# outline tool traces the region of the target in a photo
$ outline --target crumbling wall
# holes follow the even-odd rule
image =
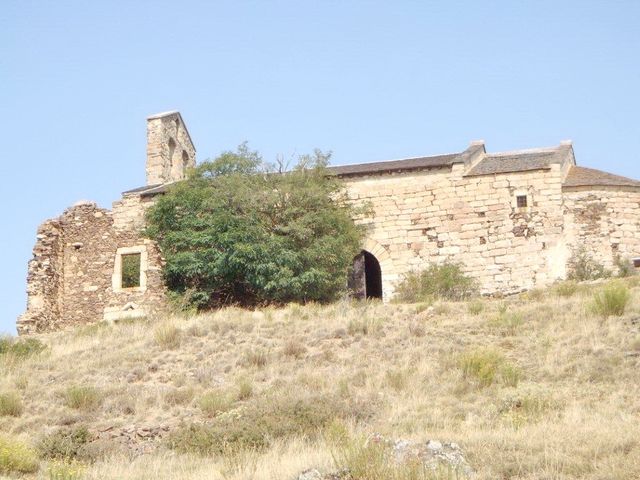
[[[564,189],[564,207],[567,243],[572,252],[582,249],[595,261],[611,271],[616,271],[616,258],[627,260],[640,257],[640,190],[632,187],[593,186],[595,187],[573,187]]]
[[[141,223],[144,217],[144,207],[138,197],[116,203],[114,212],[97,207],[95,203],[84,202],[67,209],[59,218],[45,222],[40,228],[33,258],[30,262],[27,284],[28,300],[27,311],[18,320],[18,333],[31,333],[58,329],[66,326],[154,314],[165,307],[165,292],[162,277],[162,258],[156,244],[142,236]],[[135,248],[142,254],[141,275],[145,278],[142,286],[127,289],[115,288],[114,274],[119,252]]]
[[[62,242],[61,238],[62,230],[58,220],[50,220],[43,223],[38,229],[36,243],[33,250],[33,258],[28,262],[27,291],[28,299],[26,312],[20,316],[17,322],[17,329],[19,334],[27,334],[49,329],[60,328],[60,301],[62,287]]]
[[[349,197],[356,203],[370,203],[374,216],[359,218],[358,222],[368,226],[368,242],[380,245],[390,259],[381,264],[385,299],[392,296],[396,284],[408,271],[424,269],[431,262],[439,263],[448,260],[459,262],[467,273],[478,280],[484,293],[504,292],[509,293],[549,283],[564,275],[567,253],[562,236],[563,225],[561,184],[562,174],[559,165],[552,165],[551,169],[514,173],[464,177],[464,165],[454,165],[452,169],[444,168],[435,170],[344,178]],[[527,208],[517,208],[516,195],[526,195],[529,202]]]

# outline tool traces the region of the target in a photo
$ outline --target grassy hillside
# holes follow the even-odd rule
[[[626,281],[632,296],[623,315],[606,317],[594,311],[593,300],[605,285],[578,286],[569,284],[508,299],[426,304],[339,303],[329,306],[295,306],[251,312],[232,308],[190,318],[156,319],[117,325],[96,325],[36,337],[47,347],[39,353],[37,344],[5,342],[0,359],[0,476],[53,479],[294,479],[306,468],[328,473],[348,466],[356,478],[431,478],[405,469],[374,470],[375,456],[361,442],[375,432],[388,438],[458,443],[479,479],[640,479],[640,289],[635,278]],[[455,478],[442,471],[432,478]]]

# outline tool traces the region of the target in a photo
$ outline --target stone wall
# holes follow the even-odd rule
[[[356,203],[368,202],[373,209],[373,216],[357,220],[369,228],[364,248],[378,257],[382,271],[384,298],[391,298],[397,281],[408,271],[424,269],[429,263],[449,260],[461,263],[466,273],[478,279],[484,293],[504,292],[509,293],[549,283],[564,275],[568,252],[562,237],[563,224],[562,207],[562,173],[560,165],[552,165],[550,169],[524,172],[464,177],[464,166],[460,164],[449,168],[402,173],[362,176],[344,179],[349,197]],[[527,195],[528,208],[517,208],[516,195]]]
[[[157,185],[181,180],[185,177],[186,169],[195,167],[195,148],[179,112],[169,112],[152,116],[147,119],[147,152],[146,171],[147,185]]]
[[[58,329],[66,326],[154,314],[165,307],[165,292],[162,276],[162,260],[159,250],[154,242],[143,238],[141,229],[144,207],[140,198],[125,198],[116,204],[113,212],[97,207],[95,203],[81,203],[66,210],[58,219],[46,222],[40,229],[34,252],[34,258],[29,262],[27,311],[18,320],[18,330],[20,334]],[[117,275],[118,255],[133,252],[141,254],[141,281],[139,287],[121,289]]]
[[[616,270],[615,257],[626,260],[640,257],[640,190],[636,188],[618,187],[576,187],[564,189],[564,205],[566,240],[572,252],[583,248],[594,260],[610,270]]]

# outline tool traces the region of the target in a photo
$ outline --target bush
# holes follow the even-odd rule
[[[520,313],[503,311],[489,320],[488,325],[492,328],[500,331],[504,335],[514,335],[517,333],[517,329],[524,323],[524,319]]]
[[[357,318],[350,320],[348,326],[347,330],[350,335],[355,335],[359,334],[364,335],[374,334],[380,331],[382,327],[382,320],[378,318],[371,317],[364,315]]]
[[[164,323],[155,328],[154,333],[154,339],[157,345],[163,348],[170,349],[176,349],[181,345],[182,333],[180,329],[174,325],[169,323]]]
[[[218,390],[214,390],[206,393],[199,399],[198,404],[203,413],[207,416],[214,417],[229,410],[232,406],[233,403],[231,397],[225,392]]]
[[[474,315],[479,315],[484,309],[484,305],[480,300],[476,300],[469,303],[467,309],[470,314],[476,316]]]
[[[335,419],[362,418],[366,413],[365,409],[355,407],[336,397],[330,396],[310,396],[301,398],[289,394],[285,395],[265,397],[243,408],[240,412],[218,415],[212,423],[185,425],[168,436],[168,447],[183,453],[196,453],[204,455],[224,454],[230,450],[235,451],[249,449],[263,449],[269,447],[273,441],[299,436],[314,437]]]
[[[634,276],[638,273],[632,261],[627,258],[624,258],[619,255],[616,255],[614,261],[617,271],[617,276],[621,278],[625,278],[627,277]]]
[[[266,366],[268,362],[268,354],[263,350],[247,350],[244,355],[243,364],[247,366],[253,366],[259,368]]]
[[[607,286],[595,295],[592,304],[592,309],[595,313],[604,317],[613,316],[622,316],[631,297],[629,290],[625,285],[616,282]]]
[[[6,355],[21,359],[40,353],[46,349],[46,345],[36,338],[24,338],[18,339],[8,336],[0,336],[0,355]]]
[[[283,354],[286,356],[292,357],[297,359],[301,357],[305,354],[307,350],[303,343],[298,340],[294,339],[289,339],[285,344],[283,348]]]
[[[257,153],[242,145],[237,152],[226,152],[213,161],[200,164],[187,181],[176,183],[148,211],[148,235],[159,243],[166,258],[165,279],[169,289],[180,294],[188,294],[187,304],[201,308],[208,308],[226,304],[258,305],[268,303],[327,301],[335,300],[345,289],[345,281],[355,256],[361,249],[362,229],[352,221],[358,212],[344,195],[342,184],[325,170],[330,156],[317,151],[313,155],[301,156],[294,170],[278,174],[272,173]]]
[[[51,434],[44,436],[40,441],[38,445],[38,450],[43,458],[62,460],[69,460],[81,458],[83,453],[84,448],[90,438],[89,432],[85,426],[80,426],[75,428],[65,429],[61,429]]]
[[[603,265],[595,261],[587,251],[585,247],[581,247],[574,251],[567,264],[568,266],[568,280],[582,281],[593,280],[610,276],[610,272],[605,269]]]
[[[481,348],[462,354],[458,360],[458,366],[462,371],[464,378],[476,380],[480,386],[485,387],[489,386],[498,380],[508,386],[517,386],[520,376],[519,370],[506,359],[501,353],[496,350],[488,348]]]
[[[396,287],[396,293],[398,301],[414,303],[434,298],[439,298],[456,301],[468,298],[477,293],[477,285],[475,280],[465,275],[459,264],[447,262],[440,265],[433,264],[421,272],[413,272],[406,274]]]
[[[37,455],[35,451],[24,443],[14,440],[4,436],[0,435],[0,474],[16,474],[33,473],[37,471],[39,467]]]
[[[578,285],[576,281],[570,281],[566,281],[558,283],[555,287],[555,292],[558,296],[565,297],[570,297],[574,295],[578,290]]]
[[[0,395],[0,416],[10,416],[17,417],[22,414],[23,408],[22,403],[20,398],[17,394],[13,393],[4,393]]]
[[[91,410],[100,405],[102,401],[102,397],[99,391],[95,388],[91,386],[71,386],[66,389],[63,396],[65,405],[71,408],[81,410]]]
[[[242,378],[244,379],[239,380],[237,387],[236,399],[240,401],[249,399],[253,394],[253,386],[252,381],[246,378]]]

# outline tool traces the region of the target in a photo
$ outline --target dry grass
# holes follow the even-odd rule
[[[232,308],[194,317],[151,320],[37,336],[47,348],[39,353],[18,358],[0,354],[0,392],[15,392],[21,399],[22,415],[0,417],[0,431],[14,442],[37,446],[47,438],[53,452],[66,451],[65,435],[86,424],[91,435],[136,426],[167,426],[171,433],[156,443],[153,453],[132,458],[104,445],[104,453],[81,458],[82,465],[63,459],[49,460],[41,455],[37,473],[26,473],[24,478],[50,479],[50,472],[70,472],[80,479],[157,479],[294,480],[303,469],[335,470],[338,457],[376,469],[376,453],[344,445],[339,456],[325,433],[338,418],[354,440],[375,432],[391,438],[450,441],[460,444],[479,479],[558,480],[580,479],[595,480],[640,478],[640,289],[635,282],[623,280],[631,294],[622,315],[605,317],[590,309],[595,297],[607,285],[555,287],[549,291],[504,299],[440,304],[429,311],[409,305],[372,302],[298,306],[254,312]],[[196,425],[206,426],[201,436],[185,438],[198,448],[171,450],[170,436]],[[88,385],[101,399],[84,408],[66,400],[65,392]]]

